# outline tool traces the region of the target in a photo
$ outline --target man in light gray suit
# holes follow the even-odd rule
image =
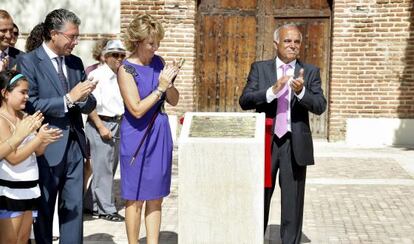
[[[42,157],[38,157],[40,186],[42,193],[38,217],[34,226],[36,244],[52,243],[52,223],[55,201],[58,193],[58,210],[60,230],[60,243],[82,243],[83,235],[82,215],[83,211],[83,163],[86,152],[86,143],[82,120],[81,113],[90,113],[96,107],[96,100],[91,94],[97,83],[86,80],[84,69],[81,59],[71,54],[72,50],[78,43],[80,20],[75,14],[65,9],[58,9],[49,13],[42,25],[44,29],[43,34],[44,42],[37,48],[22,57],[19,62],[17,68],[28,78],[30,85],[29,100],[27,106],[29,112],[39,110],[43,113],[46,122],[52,127],[59,127],[63,132],[63,138],[49,146]]]

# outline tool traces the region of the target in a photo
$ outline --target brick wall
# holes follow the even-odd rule
[[[414,26],[412,13],[413,5],[412,0],[334,0],[331,66],[330,98],[328,132],[330,140],[344,140],[347,118],[414,118]]]
[[[167,62],[171,62],[177,58],[184,57],[186,61],[180,73],[175,82],[176,87],[180,92],[180,101],[176,107],[166,106],[168,114],[175,114],[180,116],[187,111],[193,111],[195,107],[193,94],[194,90],[195,76],[194,72],[195,58],[195,7],[196,1],[192,0],[121,0],[121,32],[124,33],[129,23],[135,14],[142,13],[147,13],[153,15],[162,22],[166,32],[158,52]]]

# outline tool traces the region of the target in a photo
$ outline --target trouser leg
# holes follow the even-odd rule
[[[306,170],[306,166],[298,166],[294,160],[292,153],[290,139],[288,139],[279,148],[280,173],[279,180],[281,188],[281,228],[280,228],[282,243],[285,244],[300,244],[301,236],[303,217],[304,197],[305,190]]]

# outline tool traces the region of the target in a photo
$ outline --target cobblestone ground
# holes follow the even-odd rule
[[[374,149],[350,148],[340,143],[328,143],[324,141],[315,141],[315,147],[316,165],[308,167],[304,214],[303,235],[302,241],[306,243],[325,244],[347,243],[354,244],[360,243],[409,244],[414,244],[414,150],[403,148],[378,148]],[[85,214],[84,229],[84,240],[86,244],[94,244],[127,243],[124,223],[116,223],[98,219],[93,219]],[[169,197],[164,200],[160,243],[173,244],[177,243],[178,235],[177,204],[177,155],[176,152],[173,168],[172,192]],[[274,194],[270,219],[270,227],[265,237],[265,244],[279,244],[280,200],[280,192],[277,188]],[[117,205],[124,216],[123,202],[119,197],[119,172],[116,177],[117,181]],[[143,224],[140,234],[140,243],[146,243],[145,234],[145,228]]]
[[[414,150],[393,148],[367,149],[348,148],[344,145],[327,143],[318,141],[315,146],[316,150],[316,164],[308,168],[304,215],[303,234],[302,239],[303,243],[370,243],[374,244],[381,243],[414,243]],[[277,195],[273,197],[271,218],[270,222],[271,226],[270,233],[267,233],[267,243],[281,243],[279,237],[280,207],[280,192],[276,191]]]

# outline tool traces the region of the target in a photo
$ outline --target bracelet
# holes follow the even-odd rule
[[[6,139],[5,141],[11,149],[13,151],[17,150],[16,149],[16,148],[12,146],[9,140],[10,139]]]
[[[156,90],[160,92],[162,94],[166,91],[161,90],[158,86]]]
[[[162,92],[159,90],[157,89],[153,91],[153,95],[154,93],[156,95],[158,99],[160,99],[162,95]]]

